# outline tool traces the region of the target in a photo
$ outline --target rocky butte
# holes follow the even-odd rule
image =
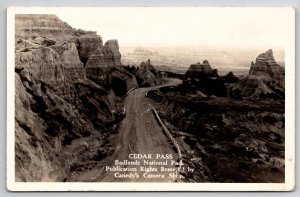
[[[94,32],[74,29],[54,15],[15,15],[15,104],[16,108],[15,121],[15,168],[17,181],[66,181],[73,169],[82,170],[93,167],[108,154],[113,151],[106,137],[116,130],[118,123],[124,115],[123,107],[120,101],[122,96],[130,89],[138,86],[135,76],[126,71],[121,62],[121,57],[117,40],[110,40],[103,43],[102,38]]]
[[[198,95],[201,95],[205,97],[206,95],[221,96],[225,96],[226,92],[223,79],[218,75],[218,73],[217,69],[213,69],[208,61],[209,60],[204,60],[203,63],[198,62],[198,63],[190,65],[190,66],[187,71],[182,78],[183,79],[183,83],[182,85],[185,92],[194,91],[198,92]]]
[[[193,77],[210,76],[218,76],[217,71],[217,69],[212,69],[208,61],[209,60],[204,60],[203,63],[197,62],[199,63],[193,64],[191,64],[186,73],[186,77]]]
[[[233,98],[241,98],[253,100],[268,99],[284,99],[285,81],[285,72],[284,68],[279,65],[274,59],[272,48],[264,53],[260,54],[256,59],[255,63],[251,61],[251,65],[249,73],[247,76],[241,78],[239,82],[235,85],[233,85],[231,89],[229,89],[230,96]]]

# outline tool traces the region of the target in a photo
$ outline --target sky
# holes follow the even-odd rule
[[[56,14],[61,19],[73,27],[88,30],[96,31],[102,37],[104,41],[111,39],[118,39],[120,45],[124,47],[137,46],[145,47],[164,46],[216,47],[271,48],[285,48],[291,35],[291,27],[292,13],[290,8],[240,8],[194,7],[113,7],[104,7],[100,8],[71,8],[55,9],[48,12]]]

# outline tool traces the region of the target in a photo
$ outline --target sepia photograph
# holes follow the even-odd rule
[[[294,115],[295,91],[295,10],[288,7],[74,7],[16,7],[8,9],[8,61],[7,70],[8,86],[7,175],[8,187],[15,191],[51,190],[56,191],[70,190],[77,191],[87,190],[104,191],[188,191],[253,190],[284,191],[293,189],[295,182],[295,128]]]

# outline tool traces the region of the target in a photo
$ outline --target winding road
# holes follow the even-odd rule
[[[172,160],[176,161],[178,156],[170,141],[159,124],[151,110],[151,99],[145,97],[146,91],[157,89],[166,86],[172,86],[181,83],[181,80],[175,79],[168,79],[168,81],[162,85],[151,87],[135,89],[129,93],[125,100],[126,117],[123,119],[119,128],[119,134],[115,137],[116,149],[114,154],[110,160],[113,166],[116,159],[117,160],[122,161],[126,160],[131,161],[135,161],[136,159],[129,160],[129,154],[140,154],[145,155],[152,154],[148,161],[166,161],[166,159],[160,160],[156,158],[156,154],[163,155],[172,154],[173,158]],[[151,174],[162,174],[164,178],[154,176],[150,178],[144,175],[145,171],[139,170],[135,173],[139,174],[134,179],[130,178],[116,178],[115,172],[105,171],[97,181],[108,182],[123,182],[127,181],[134,182],[172,182],[176,180],[168,175],[171,172],[151,172]],[[174,165],[171,166],[171,161],[169,160],[166,168],[174,168]],[[152,167],[156,167],[160,168],[161,166],[152,165]],[[126,167],[132,167],[131,165]]]

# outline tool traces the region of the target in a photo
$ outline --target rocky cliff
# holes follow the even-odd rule
[[[125,95],[130,88],[138,86],[135,77],[126,71],[121,64],[121,56],[116,40],[108,41],[103,45],[102,38],[94,32],[89,32],[74,29],[54,15],[15,15],[15,74],[16,92],[15,96],[16,112],[15,120],[16,176],[16,181],[68,181],[69,174],[89,169],[98,164],[111,151],[107,138],[112,132],[116,131],[118,123],[124,115],[121,96]],[[102,77],[106,80],[94,80]]]
[[[129,89],[137,87],[137,82],[134,76],[128,72],[124,68],[121,63],[121,55],[119,51],[119,46],[117,40],[109,40],[102,47],[97,47],[94,51],[88,58],[85,65],[86,72],[88,78],[105,87],[112,87],[117,86],[124,87],[124,91],[114,92],[119,95],[125,94]],[[115,84],[116,80],[120,82],[119,84]]]
[[[73,28],[64,22],[59,19],[56,15],[45,15],[41,14],[37,15],[33,14],[19,14],[15,16],[15,32],[16,38],[30,39],[34,37],[40,36],[44,36],[50,38],[55,38],[55,40],[63,41],[68,40],[73,38],[74,32]]]
[[[30,64],[30,69],[34,69],[35,76],[42,77],[46,80],[50,78],[42,76],[46,73],[39,72],[36,65],[46,64],[47,69],[51,70],[48,74],[53,82],[54,73],[58,73],[58,79],[60,75],[65,76],[74,76],[79,75],[81,79],[85,78],[86,76],[97,83],[108,88],[112,85],[112,79],[105,77],[113,73],[116,67],[121,67],[121,57],[117,40],[109,40],[104,45],[101,37],[94,32],[86,32],[82,30],[77,30],[62,21],[56,15],[16,15],[16,67],[28,66]],[[115,76],[122,75],[122,80],[125,75],[126,85],[126,91],[137,86],[136,80],[132,79],[132,75],[124,70],[122,70],[123,73],[116,72]],[[62,70],[58,67],[59,63],[64,64],[64,69]],[[69,69],[68,74],[67,75],[63,73],[65,69]],[[44,70],[45,70],[45,66],[39,66]]]

